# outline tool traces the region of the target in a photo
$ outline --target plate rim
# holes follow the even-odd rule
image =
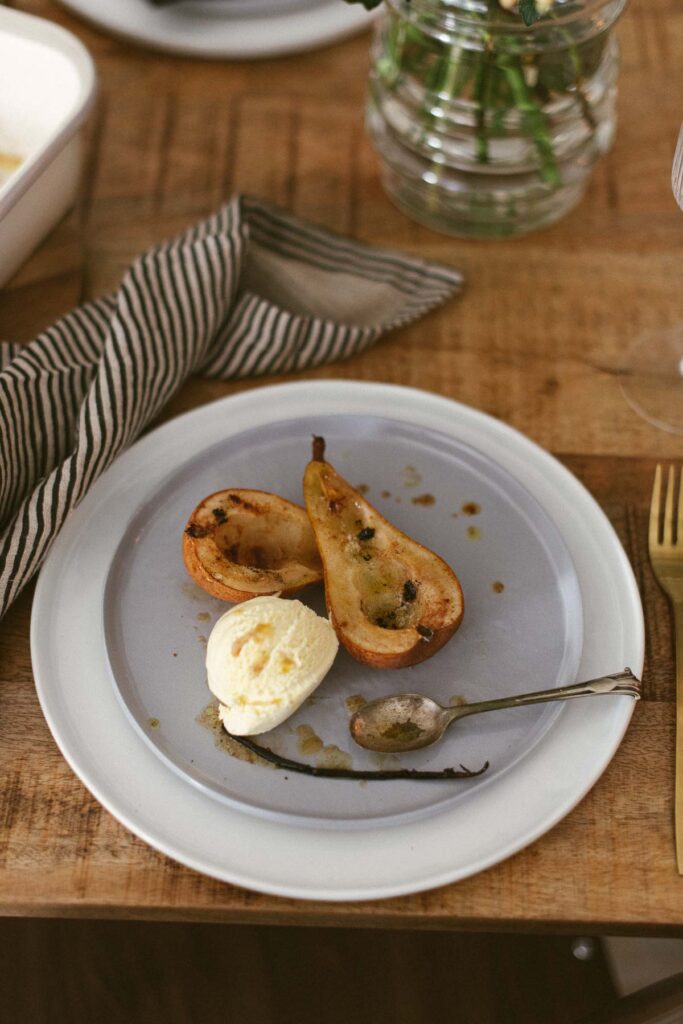
[[[51,615],[51,589],[58,588],[60,560],[70,553],[79,520],[101,485],[99,480],[56,540],[37,584],[31,621],[31,648],[40,705],[59,748],[77,775],[111,814],[155,849],[206,875],[273,895],[332,901],[380,899],[430,889],[480,872],[532,843],[566,816],[599,779],[620,744],[631,717],[633,704],[630,698],[611,697],[612,706],[622,706],[611,729],[611,742],[600,748],[602,752],[580,785],[526,829],[472,862],[411,875],[387,880],[384,862],[381,883],[351,882],[332,886],[328,883],[264,878],[248,870],[215,862],[210,852],[199,855],[191,848],[195,837],[183,841],[163,833],[168,821],[155,822],[138,807],[121,808],[130,794],[111,793],[111,779],[98,773],[99,764],[87,766],[87,751],[70,749],[69,719],[60,721],[60,692],[50,692],[50,659],[45,657],[50,635],[41,628]],[[539,486],[545,486],[545,469],[573,495],[607,543],[611,567],[621,601],[619,620],[623,627],[624,615],[630,616],[628,635],[622,634],[622,651],[630,643],[632,668],[640,676],[644,652],[644,626],[642,606],[633,571],[616,534],[604,512],[577,478],[551,455],[521,433],[489,415],[442,396],[396,385],[353,381],[319,380],[284,383],[251,389],[190,410],[142,438],[115,462],[106,475],[112,484],[163,439],[167,444],[174,436],[181,436],[190,418],[195,418],[197,430],[203,418],[210,422],[219,407],[228,408],[234,422],[241,411],[243,419],[233,433],[251,426],[255,407],[273,412],[280,396],[281,406],[306,398],[308,406],[321,401],[327,411],[353,411],[354,401],[365,408],[374,400],[400,404],[413,424],[445,414],[447,418],[440,430],[462,438],[462,431],[492,435],[494,447],[509,441],[508,455],[523,453],[531,460],[525,468]],[[296,837],[314,838],[313,846],[324,847],[324,837],[333,838],[335,846],[344,846],[344,833],[262,822],[252,815],[224,808],[234,827],[249,832],[276,834],[286,847],[296,846]],[[425,832],[447,832],[458,810],[440,813],[416,826]],[[351,830],[348,835],[371,837],[378,848],[381,843],[378,831],[405,839],[406,827]],[[203,815],[199,803],[210,798],[187,793],[188,784],[178,778],[177,785],[184,789],[183,798],[198,818]],[[128,747],[139,746],[132,753],[144,759],[140,740],[118,708],[128,734],[119,737]],[[536,496],[570,548],[564,525],[558,521],[542,499]],[[582,718],[580,703],[567,708],[575,725]],[[528,475],[520,479],[513,468],[511,473],[534,494]],[[143,752],[168,774],[151,750]],[[263,412],[253,422],[264,423]],[[615,666],[605,667],[601,671],[615,671]],[[583,575],[577,565],[580,584]]]

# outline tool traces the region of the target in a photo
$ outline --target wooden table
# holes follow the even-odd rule
[[[468,277],[465,295],[416,325],[399,331],[362,356],[307,376],[398,382],[447,395],[498,416],[555,453],[587,485],[610,517],[632,561],[644,601],[648,641],[644,692],[625,740],[602,779],[574,811],[547,836],[504,863],[475,877],[429,893],[373,903],[331,905],[272,898],[210,880],[158,854],[125,830],[94,800],[62,759],[43,720],[33,689],[29,645],[30,587],[0,624],[0,912],[17,915],[122,917],[384,927],[683,934],[683,879],[676,874],[673,839],[673,654],[669,612],[647,563],[645,541],[649,490],[656,460],[682,458],[683,440],[652,428],[632,412],[619,393],[618,372],[626,346],[643,329],[683,321],[683,218],[670,195],[670,166],[682,109],[683,9],[677,0],[634,0],[619,29],[623,50],[619,132],[614,149],[598,168],[583,204],[557,227],[519,241],[484,243],[458,241],[415,225],[392,207],[379,186],[375,159],[362,128],[368,37],[361,37],[309,55],[260,63],[206,63],[157,55],[101,35],[46,0],[17,0],[9,5],[53,19],[80,36],[95,56],[102,83],[99,108],[92,132],[92,152],[81,202],[0,296],[0,331],[5,338],[26,339],[81,299],[113,289],[128,261],[143,248],[202,217],[239,189],[269,198],[316,222],[379,245],[394,246],[461,266]],[[209,400],[252,386],[191,380],[166,411],[167,418]]]

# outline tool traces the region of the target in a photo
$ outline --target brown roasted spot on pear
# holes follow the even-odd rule
[[[183,559],[188,572],[197,584],[213,596],[226,601],[239,602],[255,597],[279,593],[288,596],[311,584],[322,581],[322,565],[308,517],[303,508],[276,495],[252,489],[228,489],[209,495],[195,508],[185,527],[183,535]]]
[[[342,644],[359,661],[378,668],[398,668],[414,665],[435,654],[451,637],[460,623],[464,608],[462,591],[456,575],[440,557],[402,532],[387,520],[324,459],[324,439],[314,438],[313,458],[307,467],[304,478],[304,498],[323,563],[327,606],[331,621]]]

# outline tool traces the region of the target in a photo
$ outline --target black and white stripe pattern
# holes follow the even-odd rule
[[[386,331],[416,319],[460,289],[461,275],[453,269],[367,247],[311,226],[254,200],[239,198],[178,238],[149,250],[133,263],[115,294],[73,310],[26,346],[0,343],[0,618],[40,565],[63,522],[97,478],[155,416],[188,376],[195,373],[225,379],[294,372],[339,360],[366,349]],[[292,296],[291,309],[269,297],[269,259],[259,269],[259,253],[275,257],[284,273],[277,290]],[[366,308],[378,286],[386,286],[375,323]],[[348,292],[344,312],[348,322],[327,316],[324,310],[341,308],[338,292]],[[361,323],[353,321],[358,294],[370,286]]]

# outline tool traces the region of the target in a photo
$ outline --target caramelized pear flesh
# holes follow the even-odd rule
[[[357,660],[377,668],[399,668],[414,665],[432,656],[448,641],[460,624],[464,609],[462,590],[456,575],[440,557],[405,534],[388,521],[324,460],[324,440],[315,438],[312,461],[308,464],[304,478],[304,496],[323,564],[328,613],[340,641]]]
[[[308,517],[303,508],[274,494],[251,489],[228,489],[209,495],[195,508],[185,527],[183,535],[183,558],[187,571],[197,584],[214,597],[231,602],[240,602],[258,596],[277,594],[288,596],[322,579],[322,565]]]

